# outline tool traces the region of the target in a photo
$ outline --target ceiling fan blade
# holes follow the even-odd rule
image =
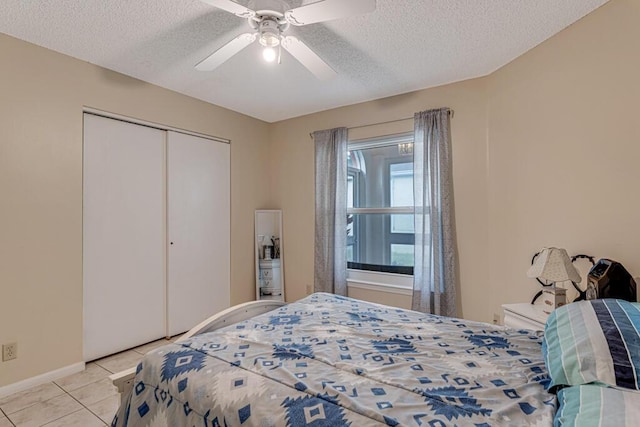
[[[200,0],[203,2],[236,15],[243,18],[249,18],[255,16],[255,11],[247,8],[231,0]]]
[[[283,37],[282,46],[286,50],[320,80],[327,80],[337,75],[338,74],[305,44],[295,37],[291,36]]]
[[[342,18],[354,15],[369,13],[375,10],[376,6],[376,0],[324,0],[286,11],[285,16],[286,20],[293,25],[299,26]]]
[[[196,65],[195,68],[200,71],[210,71],[216,68],[256,40],[256,33],[245,33],[238,36],[203,60]]]

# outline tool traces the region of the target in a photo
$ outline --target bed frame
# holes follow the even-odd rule
[[[231,307],[214,315],[197,325],[177,339],[175,342],[178,343],[200,334],[213,331],[228,325],[239,322],[275,309],[286,304],[280,301],[261,300],[244,303]],[[113,374],[109,377],[112,382],[117,388],[121,398],[121,403],[127,399],[129,393],[132,389],[136,370],[135,366],[129,369]]]

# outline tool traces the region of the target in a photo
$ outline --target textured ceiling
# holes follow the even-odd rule
[[[195,71],[194,65],[237,35],[249,31],[246,20],[195,0],[0,0],[0,32],[202,100],[270,122],[276,121],[337,107],[486,75],[492,72],[540,43],[608,1],[596,0],[377,0],[377,10],[370,14],[300,27],[292,27],[288,33],[301,39],[339,74],[329,81],[319,81],[284,50],[281,65],[262,61],[259,44],[255,43],[212,72]],[[288,4],[295,7],[310,1],[289,0]],[[247,7],[248,0],[236,0]]]

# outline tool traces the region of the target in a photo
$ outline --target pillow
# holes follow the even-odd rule
[[[551,381],[547,387],[553,391],[559,387],[592,383],[638,390],[640,386],[638,377],[640,373],[640,305],[621,300],[605,299],[601,300],[584,301],[568,304],[557,309],[549,316],[545,329],[543,343],[543,353]]]
[[[554,427],[569,426],[592,427],[628,427],[637,426],[640,419],[640,393],[591,385],[584,385],[565,388],[559,391],[558,396],[559,406],[554,419]]]

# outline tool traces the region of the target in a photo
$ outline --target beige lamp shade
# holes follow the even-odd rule
[[[533,264],[527,272],[527,277],[536,278],[550,282],[560,282],[570,280],[577,283],[581,282],[581,276],[573,265],[565,249],[553,248],[544,248],[536,258]]]

